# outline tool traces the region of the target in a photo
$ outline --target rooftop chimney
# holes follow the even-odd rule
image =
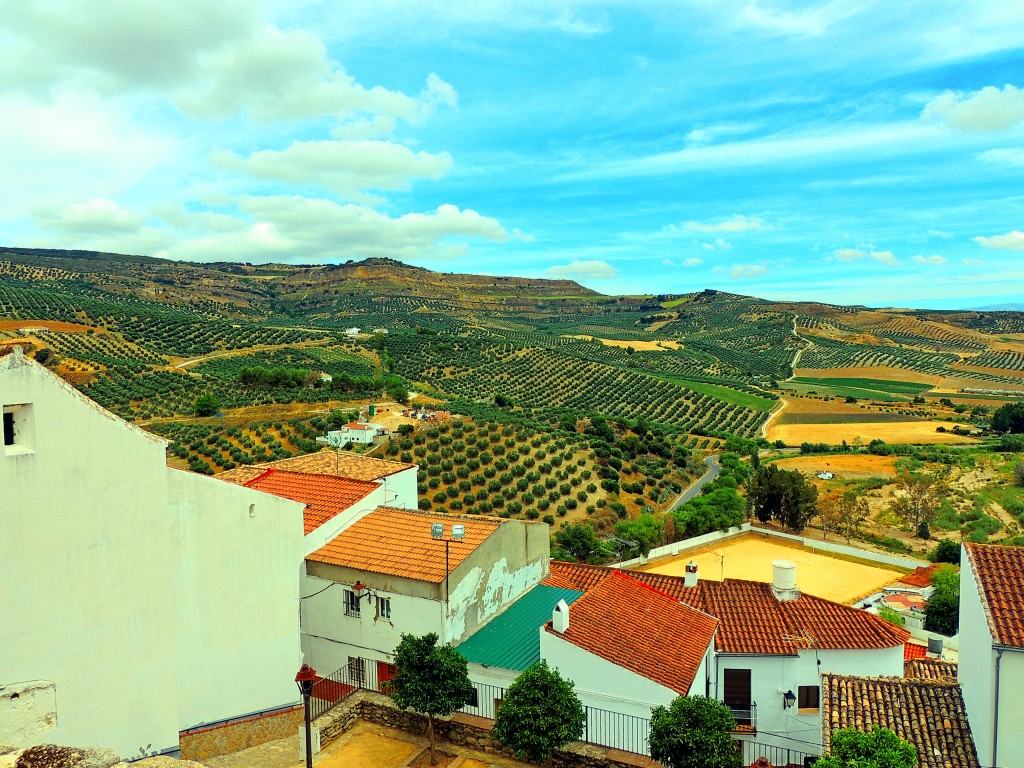
[[[559,601],[553,610],[552,617],[552,625],[554,630],[563,635],[569,627],[569,607],[564,599]]]
[[[782,601],[799,599],[801,594],[796,585],[795,573],[796,565],[792,561],[784,560],[776,560],[772,562],[773,574],[772,590],[778,600]]]
[[[696,587],[698,580],[698,566],[696,562],[691,560],[685,567],[684,582],[684,587]]]

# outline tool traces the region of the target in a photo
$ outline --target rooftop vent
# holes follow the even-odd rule
[[[552,617],[552,625],[554,630],[563,635],[569,627],[569,607],[564,599],[559,601],[553,610]]]
[[[772,590],[778,600],[783,601],[800,599],[801,594],[796,585],[795,571],[796,565],[791,561],[779,559],[772,562],[773,574]]]
[[[698,580],[698,566],[696,562],[691,560],[685,567],[684,580],[684,587],[696,587]]]

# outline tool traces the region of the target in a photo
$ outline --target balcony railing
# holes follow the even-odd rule
[[[732,714],[737,726],[736,731],[749,732],[756,732],[757,718],[757,707],[756,703],[752,703],[747,707],[730,707]]]

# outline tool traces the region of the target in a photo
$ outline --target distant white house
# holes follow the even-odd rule
[[[0,403],[3,415],[3,445],[0,451],[0,743],[23,747],[41,743],[111,746],[124,758],[177,751],[181,730],[295,705],[298,696],[292,679],[301,662],[296,606],[303,550],[303,505],[166,466],[165,441],[117,418],[19,351],[0,357]]]
[[[1002,768],[1022,768],[1024,764],[1024,674],[1024,548],[966,543],[962,549],[960,580],[960,626],[958,674],[981,765]]]
[[[389,430],[382,425],[371,422],[363,422],[355,421],[344,425],[341,429],[329,431],[326,437],[322,442],[332,447],[343,447],[350,443],[362,445],[371,445],[390,434]]]
[[[350,327],[352,328],[347,328],[344,332],[346,336],[353,337],[360,335],[361,329],[357,327]]]
[[[373,328],[372,331],[373,334],[381,334],[385,335],[389,333],[388,329],[386,328]]]

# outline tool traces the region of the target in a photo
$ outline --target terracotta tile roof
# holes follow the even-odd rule
[[[906,678],[911,679],[952,682],[956,683],[958,674],[958,664],[953,662],[945,661],[938,659],[923,658],[906,661],[904,667],[904,674]]]
[[[381,487],[378,483],[328,475],[318,475],[274,469],[269,469],[246,483],[246,487],[307,504],[304,513],[304,532],[309,534],[340,513],[354,506]]]
[[[569,626],[564,635],[556,632],[549,621],[545,626],[546,631],[615,664],[684,695],[688,693],[718,624],[715,619],[664,594],[619,571],[612,570],[602,582],[573,603],[569,611]]]
[[[793,655],[804,648],[835,649],[877,649],[903,645],[910,636],[906,630],[895,626],[868,612],[806,594],[795,600],[778,601],[768,583],[731,579],[721,582],[700,580],[695,587],[687,588],[682,577],[631,571],[630,576],[668,595],[715,617],[721,622],[716,638],[716,650],[725,653],[745,653],[763,655]],[[610,569],[602,566],[581,565],[552,561],[551,574],[586,592]]]
[[[993,639],[997,644],[1024,649],[1024,547],[1018,547],[965,543],[965,548],[977,579],[981,602],[986,614]]]
[[[959,684],[890,677],[858,677],[824,674],[822,678],[822,702],[823,746],[828,752],[833,730],[850,727],[867,732],[874,726],[889,728],[916,747],[920,768],[980,768]]]
[[[935,571],[945,564],[935,563],[930,565],[918,567],[915,570],[899,579],[896,583],[903,584],[917,588],[923,588],[931,586],[931,578]]]
[[[897,610],[903,609],[906,610],[915,609],[923,611],[927,602],[923,596],[915,593],[897,593],[887,595],[883,598],[883,602],[887,605]]]
[[[562,576],[555,573],[552,573],[540,583],[543,585],[563,589],[571,589],[579,591],[576,583]]]
[[[453,570],[460,564],[505,521],[497,517],[443,515],[385,507],[379,507],[346,529],[331,542],[307,556],[306,560],[441,584],[446,575],[445,544],[430,537],[431,522],[445,523],[446,533],[450,537],[452,523],[465,524],[465,538],[449,544],[449,569]]]
[[[927,658],[927,646],[909,642],[904,645],[904,659],[905,663],[915,659],[923,659]]]
[[[271,462],[267,462],[241,467],[218,474],[219,479],[242,485],[270,468],[310,474],[333,475],[359,480],[377,480],[411,468],[416,465],[385,460],[348,452],[325,449],[319,452]]]

